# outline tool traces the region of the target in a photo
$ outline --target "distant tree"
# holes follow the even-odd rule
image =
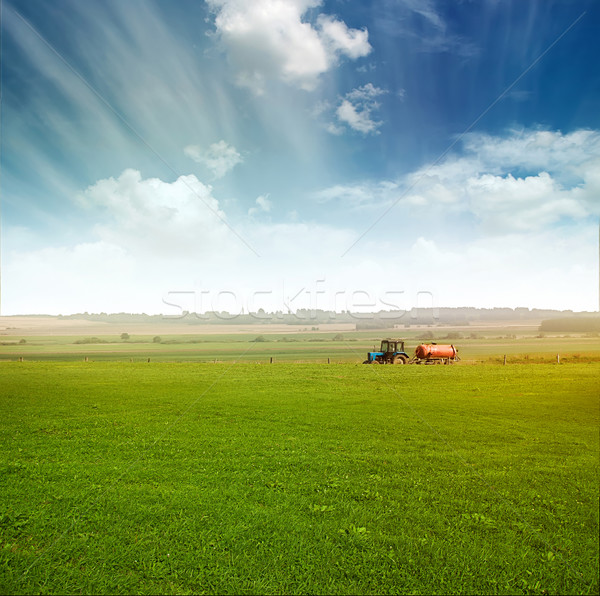
[[[130,335],[127,333],[122,333],[120,337],[122,338],[120,339],[125,341],[130,339]]]
[[[156,336],[153,338],[153,342],[156,343],[161,343],[161,341],[162,341],[160,336]]]
[[[23,338],[19,340],[19,344],[25,344],[26,342],[27,341]]]
[[[344,336],[342,334],[338,333],[332,339],[332,341],[342,341],[344,340]]]
[[[462,338],[462,334],[460,332],[452,331],[447,334],[444,339],[454,340],[455,339],[460,339]]]
[[[263,335],[259,335],[253,340],[250,341],[257,342],[264,342],[268,341]]]
[[[73,342],[76,344],[103,344],[108,343],[107,340],[101,339],[97,337],[93,336],[95,337],[87,337],[79,339]]]

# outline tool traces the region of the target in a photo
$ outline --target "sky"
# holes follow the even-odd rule
[[[177,316],[185,311],[272,312],[312,308],[356,311],[405,310],[421,307],[511,307],[598,311],[600,187],[600,4],[592,0],[360,0],[2,0],[0,204],[1,214],[1,315],[133,312]]]

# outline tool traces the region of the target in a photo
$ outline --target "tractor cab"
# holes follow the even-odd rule
[[[381,340],[380,350],[378,352],[374,347],[374,351],[368,353],[368,359],[363,363],[380,364],[405,364],[409,359],[409,358],[404,349],[404,341],[399,339],[388,339]]]
[[[404,352],[404,341],[400,340],[391,340],[382,340],[381,345],[380,351],[386,355],[390,354],[395,354],[399,352]]]

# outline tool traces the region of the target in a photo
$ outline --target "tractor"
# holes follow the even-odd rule
[[[381,340],[381,346],[378,352],[374,347],[374,351],[368,353],[368,359],[364,361],[364,364],[405,364],[409,360],[409,356],[405,351],[403,340],[393,339],[389,339]]]

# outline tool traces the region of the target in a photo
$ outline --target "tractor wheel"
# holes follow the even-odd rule
[[[401,355],[397,355],[393,360],[393,364],[406,364],[407,360],[407,359],[405,356]]]
[[[370,361],[368,360],[366,360],[362,363],[365,364],[370,364]]]

